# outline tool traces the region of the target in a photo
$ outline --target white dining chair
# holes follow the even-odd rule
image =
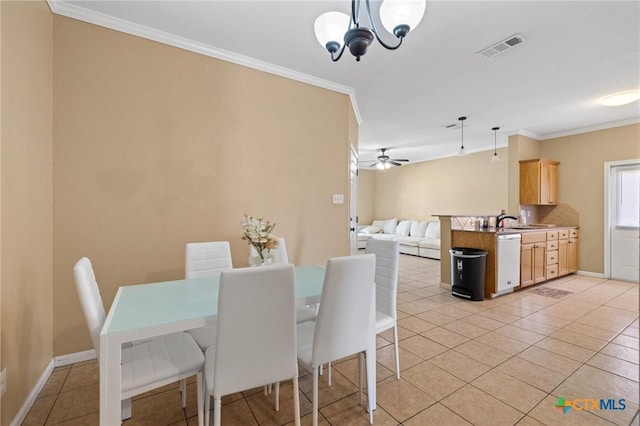
[[[278,246],[270,251],[270,255],[273,255],[273,264],[285,264],[289,263],[288,253],[287,252],[285,239],[282,237],[277,237]],[[314,320],[317,314],[317,305],[313,306],[299,306],[296,312],[296,319],[297,323]],[[258,253],[254,246],[249,245],[249,251],[250,257],[254,257],[258,256]]]
[[[313,379],[313,409],[312,414],[313,426],[318,425],[318,378],[321,365],[358,353],[359,368],[360,400],[362,404],[363,377],[362,372],[362,354],[375,360],[375,331],[374,326],[375,316],[375,255],[371,254],[341,257],[328,259],[318,313],[316,320],[297,324],[298,342],[298,358],[301,364],[312,371]],[[371,396],[375,394],[375,367],[367,370],[367,387],[369,419],[373,424],[373,400]]]
[[[295,294],[295,281],[294,266],[287,264],[261,268],[244,268],[222,271],[218,296],[218,318],[215,345],[208,348],[205,354],[205,423],[209,425],[210,397],[214,397],[214,425],[219,426],[221,421],[221,398],[226,395],[276,382],[275,404],[279,411],[279,382],[292,379],[293,385],[294,411],[295,424],[300,426],[300,411],[296,349]]]
[[[376,255],[376,270],[375,274],[376,292],[376,335],[390,329],[393,328],[396,371],[397,378],[400,379],[399,355],[397,321],[397,293],[399,266],[399,242],[395,241],[373,239],[368,242],[366,249],[366,253],[371,253]]]
[[[233,268],[230,246],[228,241],[217,241],[213,242],[186,243],[185,270],[185,278],[187,279],[219,275],[221,271]],[[213,324],[188,331],[194,338],[203,352],[215,342],[215,318]]]
[[[121,370],[121,400],[124,402],[137,395],[195,375],[197,380],[197,391],[198,425],[203,426],[202,410],[203,406],[203,396],[202,392],[204,359],[202,352],[191,335],[179,332],[132,344],[123,346],[121,355],[122,359]],[[100,334],[106,318],[103,302],[91,263],[88,258],[83,257],[74,266],[74,278],[77,291],[96,353],[100,356]],[[183,398],[183,409],[186,404]],[[126,403],[122,406],[127,410]]]

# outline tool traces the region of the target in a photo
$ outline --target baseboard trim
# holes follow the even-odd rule
[[[15,418],[10,422],[10,426],[20,426],[24,421],[30,410],[34,404],[38,396],[46,384],[54,368],[54,360],[52,359],[47,366],[44,371],[40,378],[23,404],[17,414]]]
[[[603,273],[597,273],[586,271],[580,271],[580,270],[575,273],[578,275],[590,277],[603,279],[605,278]]]
[[[95,350],[91,348],[91,350],[73,353],[59,356],[54,358],[54,366],[57,367],[64,366],[76,363],[81,362],[92,360],[97,358]]]

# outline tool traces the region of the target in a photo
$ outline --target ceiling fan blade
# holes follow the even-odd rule
[[[391,161],[402,162],[409,162],[409,160],[407,159],[391,159]]]
[[[379,164],[381,164],[380,161],[376,160],[375,161],[374,163],[369,166],[371,167],[375,167]]]
[[[398,162],[397,162],[394,160],[389,160],[388,162],[393,165],[396,166],[401,166],[402,164]]]

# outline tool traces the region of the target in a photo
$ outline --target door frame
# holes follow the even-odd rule
[[[611,279],[611,260],[610,256],[611,248],[611,235],[610,231],[612,223],[612,207],[611,203],[613,197],[611,185],[615,182],[611,178],[611,174],[614,168],[615,167],[640,164],[640,158],[632,159],[607,162],[604,163],[604,244],[604,278]]]

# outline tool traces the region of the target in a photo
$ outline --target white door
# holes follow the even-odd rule
[[[353,255],[357,254],[357,230],[358,226],[357,219],[357,212],[358,196],[357,192],[358,184],[357,186],[358,178],[358,157],[357,153],[351,145],[350,168],[350,183],[349,206],[349,210],[350,220],[349,224],[350,246],[350,254]]]
[[[608,225],[609,255],[609,278],[635,282],[640,282],[640,160],[608,163],[608,170],[604,170],[608,176],[608,194],[605,198],[608,202]]]

